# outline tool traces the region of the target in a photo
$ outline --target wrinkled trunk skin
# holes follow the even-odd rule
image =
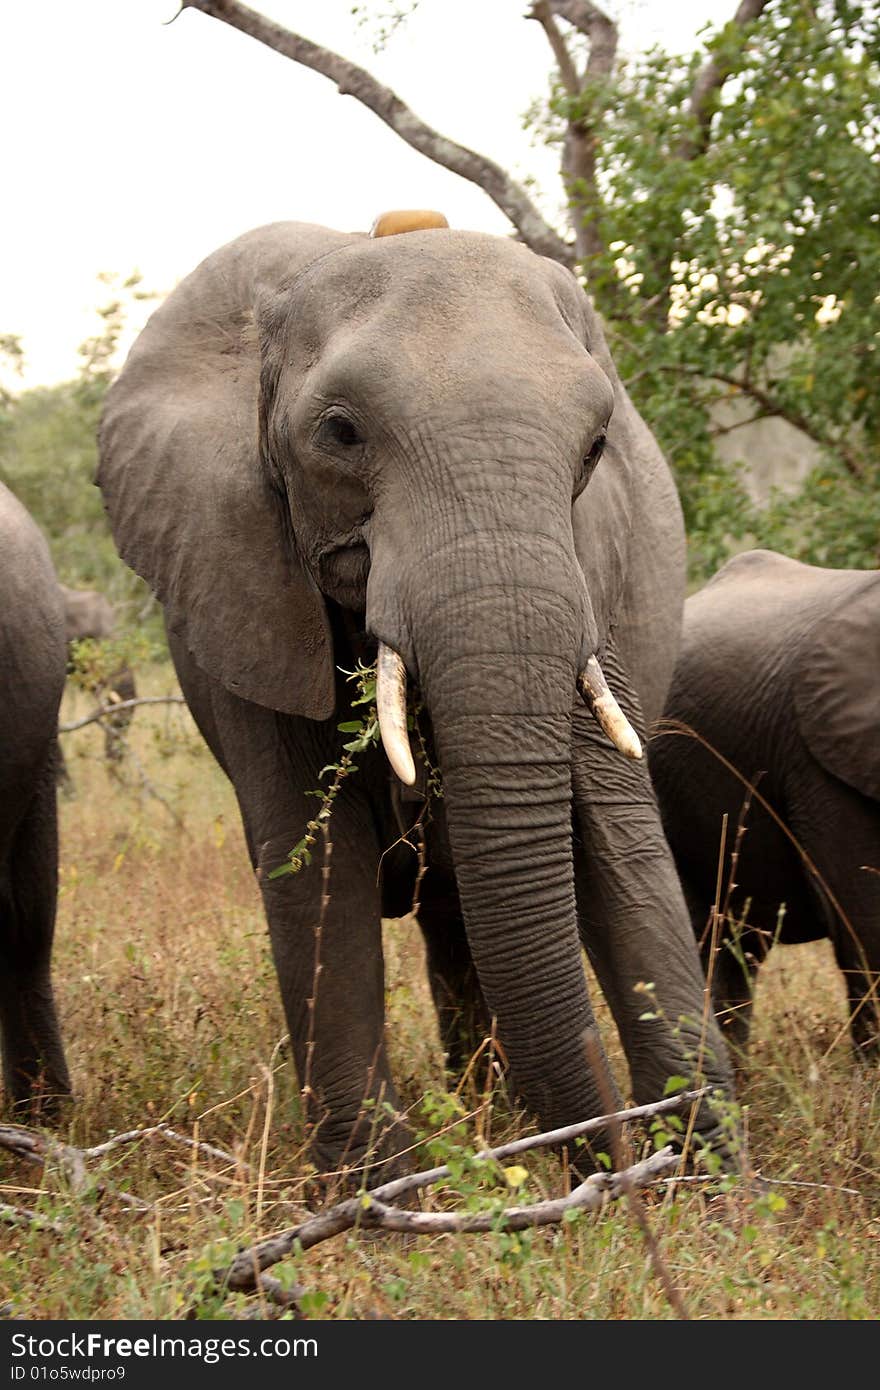
[[[600,1113],[618,1098],[608,1072],[598,1086],[588,1060],[604,1059],[587,993],[576,923],[571,834],[571,711],[577,666],[585,645],[586,606],[579,599],[582,584],[574,556],[558,543],[542,537],[537,555],[534,532],[500,542],[469,533],[426,556],[420,569],[430,604],[415,597],[408,607],[422,690],[429,709],[442,775],[450,843],[468,938],[482,989],[510,1064],[517,1093],[544,1127],[555,1127]]]

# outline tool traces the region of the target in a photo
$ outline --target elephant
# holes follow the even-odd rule
[[[56,775],[58,713],[65,681],[66,649],[61,595],[46,541],[28,512],[6,487],[0,483],[0,1033],[6,1101],[49,1114],[71,1090],[51,984],[51,958],[57,902],[58,849]]]
[[[650,762],[667,836],[678,864],[695,931],[709,959],[719,871],[722,818],[728,816],[723,862],[720,937],[713,964],[713,993],[724,1031],[741,1055],[748,1041],[754,977],[771,944],[829,938],[846,982],[856,1055],[880,1057],[880,696],[880,572],[819,568],[764,549],[736,555],[685,605],[682,645],[666,708],[666,719],[695,731],[697,738],[656,734],[650,745]]]
[[[179,680],[197,725],[234,787],[263,903],[317,1167],[391,1165],[410,1143],[386,1053],[381,918],[406,915],[419,885],[418,917],[443,1045],[454,1067],[493,1018],[517,1099],[547,1128],[572,1122],[620,1103],[592,1013],[581,951],[583,941],[621,1034],[638,1100],[659,1098],[670,1076],[705,1075],[718,1095],[732,1094],[732,1070],[705,996],[702,968],[637,735],[661,709],[675,659],[684,591],[684,537],[679,503],[667,464],[616,375],[596,313],[574,275],[517,242],[404,217],[405,230],[347,233],[295,221],[261,226],[220,248],[185,278],[147,323],[107,397],[99,433],[98,481],[119,553],[158,595]],[[280,874],[313,814],[320,770],[339,761],[343,726],[358,718],[348,673],[375,660],[382,747],[360,752],[327,823],[333,867],[326,901],[320,836],[313,863],[295,875]],[[407,681],[426,710],[425,743],[442,776],[443,796],[424,803],[407,737]],[[730,1119],[706,1101],[696,1121],[703,1138],[725,1152]],[[421,876],[414,846],[423,834],[427,869]]]
[[[114,638],[117,631],[117,615],[115,607],[103,593],[95,590],[72,588],[62,584],[61,589],[64,607],[66,637],[68,644],[85,639],[105,640]],[[129,665],[123,665],[104,678],[95,681],[91,688],[101,703],[136,699],[137,692],[134,674]],[[103,723],[106,758],[112,762],[118,762],[124,754],[124,740],[134,711],[129,709],[108,717]]]

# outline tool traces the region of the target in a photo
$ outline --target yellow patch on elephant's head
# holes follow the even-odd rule
[[[388,210],[376,217],[369,235],[374,238],[419,230],[450,227],[446,217],[438,211],[423,209]]]

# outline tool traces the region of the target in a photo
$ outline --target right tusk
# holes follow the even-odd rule
[[[621,709],[608,686],[596,656],[591,656],[577,680],[577,688],[594,718],[617,749],[626,756],[635,760],[642,759],[642,750],[640,740]]]
[[[406,707],[407,674],[403,660],[393,649],[380,642],[378,648],[376,694],[376,707],[383,746],[393,770],[404,785],[413,786],[416,780],[416,772],[409,742]]]

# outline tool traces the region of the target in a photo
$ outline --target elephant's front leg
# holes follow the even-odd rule
[[[380,854],[373,803],[386,779],[377,769],[378,751],[358,756],[358,772],[342,785],[328,822],[331,851],[329,880],[324,884],[322,836],[317,836],[312,862],[296,874],[272,878],[272,871],[283,864],[320,807],[310,790],[319,788],[321,768],[338,761],[342,737],[335,726],[344,713],[321,723],[289,717],[235,697],[197,667],[179,640],[169,637],[176,667],[190,708],[206,740],[235,787],[254,869],[258,874],[296,1067],[306,1103],[313,1161],[325,1174],[375,1164],[409,1146],[409,1134],[397,1118],[398,1104],[387,1061],[384,1034],[384,972],[377,877]]]
[[[325,848],[319,835],[311,864],[296,875],[270,878],[303,833],[301,823],[255,843],[259,878],[268,920],[272,949],[305,1106],[314,1163],[326,1174],[373,1165],[408,1146],[409,1134],[399,1121],[397,1097],[389,1070],[384,1033],[384,971],[377,875],[380,852],[370,820],[356,798],[343,790],[329,822],[330,872],[325,886],[324,865]],[[392,1174],[384,1162],[380,1170],[383,1180]]]
[[[734,1088],[728,1056],[707,997],[699,955],[675,865],[664,834],[646,763],[626,760],[612,748],[583,708],[575,709],[573,731],[573,788],[575,808],[575,865],[579,923],[582,939],[615,1019],[630,1066],[633,1093],[638,1104],[660,1099],[670,1076],[703,1077],[732,1097]],[[630,721],[643,734],[637,698],[612,650],[603,664],[607,677]],[[698,1117],[698,1130],[732,1163],[734,1157],[724,1132],[724,1118],[704,1104]]]
[[[56,771],[54,757],[49,756],[24,817],[9,835],[0,823],[0,1048],[7,1099],[17,1105],[29,1105],[35,1116],[48,1120],[56,1118],[62,1101],[71,1095],[71,1087],[58,1023],[50,975],[50,962],[55,923],[57,886]]]
[[[880,810],[875,802],[829,774],[803,752],[801,766],[792,766],[789,776],[788,798],[790,826],[805,856],[803,873],[819,905],[846,986],[852,1043],[857,1059],[880,1062]]]
[[[485,1039],[491,1033],[492,1021],[482,993],[465,931],[458,894],[454,884],[429,876],[423,888],[418,920],[425,941],[427,973],[437,1015],[441,1041],[448,1070],[457,1082],[466,1075]]]

